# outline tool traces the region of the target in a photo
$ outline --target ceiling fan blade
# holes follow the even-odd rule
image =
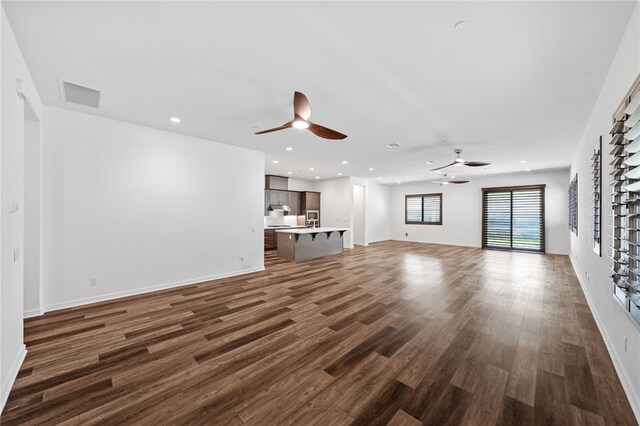
[[[308,121],[309,125],[308,130],[320,137],[327,139],[344,139],[348,136],[334,130],[309,122]]]
[[[455,163],[456,162],[452,163],[451,163],[447,165],[433,169],[429,170],[431,171],[434,171],[443,169],[454,165]]]
[[[492,164],[487,162],[471,161],[466,161],[464,164],[465,166],[476,167],[486,166]]]
[[[281,126],[274,128],[269,129],[257,132],[254,134],[258,135],[272,132],[286,129],[292,127],[292,121],[286,123]]]
[[[305,95],[300,92],[295,91],[294,96],[294,115],[298,116],[304,119],[304,120],[308,120],[310,116],[311,111],[309,102]]]
[[[451,180],[447,182],[450,182],[448,183],[455,184],[464,184],[470,182],[467,180],[457,180],[455,181]]]

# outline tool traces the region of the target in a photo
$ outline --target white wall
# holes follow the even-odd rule
[[[342,178],[319,181],[315,183],[315,190],[321,192],[321,227],[338,227],[351,228],[352,200],[352,194],[351,179],[347,177]],[[349,248],[353,247],[351,232],[349,231],[343,235],[343,243],[344,247]]]
[[[387,185],[382,185],[372,181],[366,186],[366,228],[367,242],[370,243],[387,240],[391,239],[390,226],[390,187]]]
[[[613,169],[608,164],[610,159],[608,155],[610,138],[608,133],[612,125],[612,115],[640,72],[640,7],[636,6],[628,27],[612,63],[583,135],[571,168],[571,176],[577,173],[579,177],[579,221],[578,238],[571,234],[571,259],[618,372],[636,415],[640,420],[640,331],[625,314],[612,297],[612,285],[609,280],[610,272],[608,268],[607,247],[611,242],[607,236],[608,232],[606,216],[603,220],[603,235],[605,235],[601,258],[592,250],[590,213],[592,206],[590,179],[590,167],[593,148],[602,134],[603,138],[604,165],[603,170],[603,210],[605,214],[609,212],[611,178],[608,173]],[[624,338],[628,338],[628,350],[624,350]],[[588,272],[589,280],[585,279]]]
[[[381,241],[390,239],[389,212],[389,187],[363,178],[351,177],[340,178],[318,181],[314,185],[315,190],[321,192],[321,220],[322,226],[331,227],[341,227],[352,228],[355,209],[354,207],[353,186],[358,185],[364,187],[365,214],[364,222],[365,227],[363,244],[367,245],[372,242]],[[353,248],[354,239],[353,232],[349,231],[344,234],[344,248]]]
[[[352,185],[353,195],[353,244],[365,245],[366,241],[365,231],[366,227],[365,202],[365,187],[361,185]]]
[[[0,372],[0,411],[3,406],[26,352],[23,342],[23,292],[24,214],[22,208],[24,201],[24,150],[23,146],[24,128],[24,100],[17,95],[17,79],[23,80],[22,92],[30,102],[36,117],[42,118],[42,105],[5,14],[2,7],[0,23],[0,77],[1,81],[0,130],[1,141],[0,156],[0,241]],[[8,205],[11,200],[16,201],[20,209],[15,213],[9,214]],[[13,254],[17,248],[19,256],[15,262]]]
[[[41,155],[41,144],[40,123],[33,120],[25,120],[24,137],[24,176],[25,180],[24,199],[24,267],[24,305],[25,317],[41,314],[41,270],[40,266],[41,258],[41,172],[42,168]]]
[[[43,127],[43,174],[44,304],[46,310],[263,269],[263,229],[264,153],[99,117],[46,106]],[[99,278],[98,286],[90,286],[91,277]]]
[[[483,178],[473,178],[469,184],[440,186],[429,182],[421,182],[396,185],[391,188],[391,239],[475,247],[481,247],[482,239],[482,188],[536,184],[545,184],[545,209],[546,249],[547,253],[569,254],[567,199],[568,171],[530,172],[490,176]],[[443,193],[443,225],[408,225],[404,224],[405,195],[423,193]]]

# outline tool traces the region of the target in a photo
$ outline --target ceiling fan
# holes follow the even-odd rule
[[[299,129],[307,129],[316,135],[323,138],[337,140],[346,138],[348,136],[341,133],[323,126],[313,123],[308,120],[311,112],[309,102],[305,95],[296,91],[294,94],[294,119],[278,127],[261,131],[254,133],[257,135],[287,129],[293,127]]]
[[[452,180],[454,177],[449,178],[445,173],[443,179],[439,179],[431,182],[435,183],[439,183],[439,187],[440,186],[451,184],[464,184],[470,182],[467,180]]]
[[[463,149],[455,149],[456,157],[453,162],[449,164],[435,169],[431,169],[431,171],[434,171],[446,168],[452,166],[463,166],[478,167],[490,165],[491,163],[486,162],[474,161],[467,161],[461,158],[460,155]]]

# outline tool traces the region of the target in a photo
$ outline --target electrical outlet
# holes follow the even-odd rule
[[[406,232],[405,235],[405,237],[408,237],[408,232]]]
[[[98,286],[99,282],[98,278],[96,277],[91,277],[90,280],[90,286]]]
[[[624,350],[626,354],[628,347],[628,340],[626,336],[624,338]]]
[[[15,248],[13,252],[13,261],[15,262],[19,260],[20,256],[20,250],[19,248]]]
[[[585,276],[588,281],[589,279],[589,273],[585,271]]]

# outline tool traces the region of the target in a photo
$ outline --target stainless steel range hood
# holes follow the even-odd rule
[[[290,207],[286,205],[279,205],[273,204],[269,206],[269,210],[272,211],[280,212],[281,211],[287,213],[291,211]]]

